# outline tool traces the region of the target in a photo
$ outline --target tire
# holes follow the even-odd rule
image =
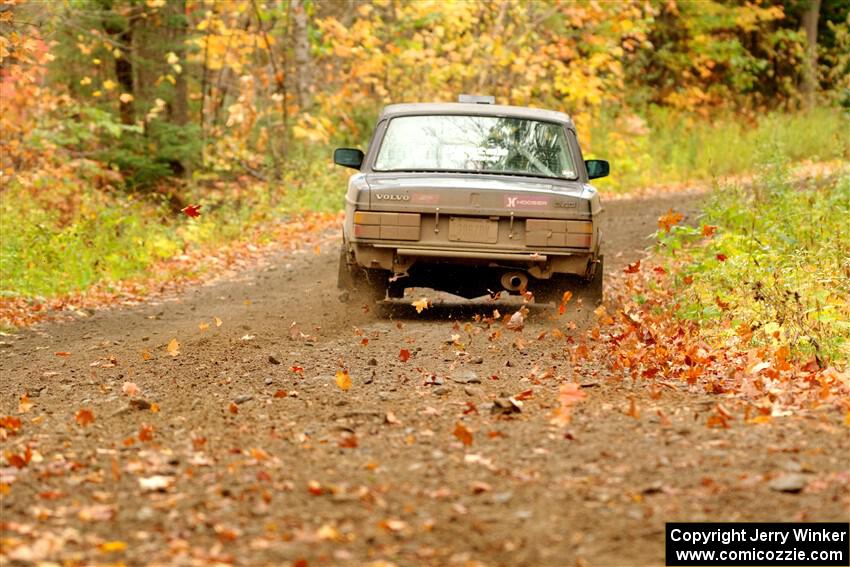
[[[587,307],[595,307],[603,302],[603,283],[604,261],[604,256],[600,255],[597,262],[595,263],[593,275],[591,279],[578,288],[577,296],[583,300],[583,304]]]
[[[387,289],[389,284],[386,270],[364,269],[353,262],[346,243],[344,241],[340,248],[337,288],[341,289],[340,300],[345,303],[352,300],[377,302],[386,299]]]

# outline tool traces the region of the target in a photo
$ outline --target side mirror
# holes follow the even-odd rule
[[[364,157],[364,153],[361,150],[353,148],[335,148],[333,159],[335,164],[356,169],[360,169]]]
[[[610,170],[609,161],[593,159],[585,161],[589,179],[595,179],[608,176]]]

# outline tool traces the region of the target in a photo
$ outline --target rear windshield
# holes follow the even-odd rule
[[[395,117],[390,121],[374,166],[376,171],[442,171],[521,175],[568,179],[577,179],[577,171],[568,143],[564,127],[556,123],[508,117],[445,115]]]

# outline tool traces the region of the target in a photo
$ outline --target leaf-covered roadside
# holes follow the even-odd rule
[[[656,252],[650,258],[630,264],[608,287],[608,302],[597,311],[601,324],[590,333],[589,352],[609,358],[613,374],[635,381],[648,381],[656,388],[690,386],[721,397],[708,426],[726,427],[736,417],[752,423],[763,423],[788,412],[825,406],[844,411],[850,425],[850,374],[847,367],[850,332],[850,241],[845,220],[850,216],[850,176],[847,171],[826,179],[792,183],[782,167],[771,166],[752,187],[730,186],[716,189],[698,227],[679,225],[682,217],[672,210],[660,218]],[[743,401],[741,416],[722,404]]]
[[[103,245],[114,250],[112,257],[98,258],[95,254],[86,260],[78,255],[87,251],[78,249],[67,242],[55,242],[55,258],[65,258],[64,262],[44,263],[34,256],[20,237],[4,244],[0,260],[7,283],[29,279],[42,278],[45,286],[55,279],[71,285],[55,295],[29,297],[11,293],[0,295],[0,326],[25,327],[41,321],[73,315],[86,316],[91,310],[120,305],[132,305],[167,294],[177,293],[192,285],[233,274],[267,260],[271,252],[277,250],[318,250],[328,237],[326,231],[340,224],[340,215],[331,213],[303,213],[283,220],[262,222],[225,238],[210,237],[200,242],[185,239],[170,243],[169,247],[181,246],[170,256],[146,255],[133,269],[126,266],[127,258],[134,258],[130,243],[107,238]],[[199,219],[187,219],[175,233],[215,231],[215,224],[205,223]],[[84,286],[75,286],[71,274],[62,271],[65,266],[88,271],[92,279]],[[127,270],[110,276],[109,268],[114,264]],[[31,257],[26,263],[14,258],[15,254]],[[152,218],[142,222],[148,229],[153,222]],[[16,267],[22,267],[20,274],[13,271]],[[77,242],[77,234],[70,237]]]

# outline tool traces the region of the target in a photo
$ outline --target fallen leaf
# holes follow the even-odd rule
[[[167,346],[167,351],[170,356],[175,357],[180,354],[180,344],[176,338],[172,338],[169,342]]]
[[[170,487],[174,482],[174,477],[159,475],[148,477],[140,477],[138,480],[140,487],[143,491],[161,491]]]
[[[102,543],[99,546],[100,551],[105,553],[122,552],[127,549],[127,543],[122,541],[115,540]]]
[[[230,413],[235,415],[238,414],[238,405],[233,402],[231,402],[228,408]]]
[[[139,392],[139,388],[135,383],[131,382],[125,382],[122,387],[122,390],[125,395],[132,397],[136,396]]]
[[[401,423],[399,419],[398,419],[392,411],[388,411],[385,416],[385,423],[392,425],[400,425]]]
[[[154,428],[152,425],[146,424],[142,424],[139,430],[138,437],[140,441],[145,441],[145,442],[153,440]]]
[[[19,418],[12,416],[7,416],[0,418],[0,427],[9,432],[13,434],[17,433],[20,430],[22,422]]]
[[[663,230],[669,233],[672,227],[678,224],[684,218],[682,214],[674,211],[671,207],[667,213],[658,218],[658,228]]]
[[[623,269],[624,273],[629,274],[636,273],[640,271],[641,262],[642,261],[638,260],[633,263],[629,264],[626,268]]]
[[[281,390],[279,389],[274,393],[273,397],[276,398],[283,398],[287,397],[287,393],[285,390]]]
[[[217,328],[221,326],[223,322],[222,321],[219,317],[214,317],[214,322]]]
[[[409,360],[410,356],[410,351],[407,349],[400,349],[399,355],[399,359],[403,362],[407,362]]]
[[[152,356],[150,352],[146,349],[141,351],[142,360],[147,361],[152,359]]]
[[[55,352],[55,356],[63,357],[67,357],[71,355],[71,353],[67,351],[57,351],[59,352]]]
[[[728,258],[725,254],[719,253],[716,255],[717,260],[721,262],[725,262]]]
[[[358,448],[358,440],[355,434],[345,434],[340,438],[338,442],[338,446],[342,448]]]
[[[703,236],[707,237],[711,237],[715,234],[717,230],[717,226],[703,224],[702,228],[702,232]]]
[[[324,489],[318,481],[312,480],[307,483],[307,488],[309,493],[315,496],[319,496],[324,494]]]
[[[341,389],[345,391],[349,390],[352,386],[352,381],[350,376],[347,370],[338,370],[335,377],[337,386]]]
[[[454,430],[453,435],[458,439],[466,446],[471,446],[473,442],[473,437],[472,433],[469,429],[465,427],[463,423],[457,422]]]
[[[387,531],[396,532],[402,531],[408,527],[405,521],[394,519],[386,519],[379,522],[379,527]]]
[[[89,409],[81,409],[76,412],[75,417],[76,422],[81,426],[86,427],[95,420],[93,412]]]
[[[198,326],[199,330],[203,332],[209,329],[210,324],[203,322],[202,322],[198,324]]]
[[[529,311],[523,307],[511,315],[510,319],[507,323],[507,328],[516,331],[522,330],[524,326],[525,316]]]

